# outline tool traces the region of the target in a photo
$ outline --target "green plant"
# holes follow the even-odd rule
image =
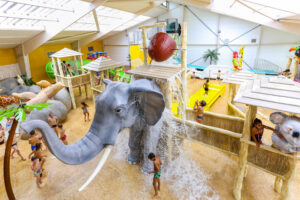
[[[16,199],[12,188],[10,176],[10,157],[13,139],[14,137],[16,128],[18,124],[18,122],[22,122],[26,120],[26,110],[31,110],[31,111],[35,109],[37,110],[41,110],[45,108],[49,108],[47,107],[53,103],[46,103],[44,104],[28,105],[22,104],[18,106],[3,110],[0,110],[0,121],[5,117],[8,119],[14,115],[15,117],[12,124],[6,144],[4,158],[4,165],[3,169],[4,173],[4,181],[7,195],[9,199]]]
[[[204,54],[202,58],[203,58],[205,62],[209,59],[210,66],[213,62],[214,62],[218,61],[219,57],[218,56],[220,55],[217,50],[218,49],[212,50],[208,49]]]

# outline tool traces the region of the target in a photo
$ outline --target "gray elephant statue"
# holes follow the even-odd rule
[[[160,130],[157,126],[165,108],[165,103],[164,98],[158,86],[154,83],[146,79],[142,79],[131,82],[130,84],[118,82],[114,82],[104,79],[103,82],[108,86],[101,94],[97,96],[95,104],[96,108],[94,118],[91,126],[88,132],[81,140],[74,144],[70,145],[64,145],[45,121],[37,120],[32,120],[21,124],[21,128],[28,133],[32,130],[36,128],[40,129],[44,136],[47,145],[52,153],[61,161],[67,164],[74,165],[83,163],[88,161],[95,157],[107,145],[113,145],[119,132],[125,128],[130,128],[130,133],[129,142],[130,152],[128,156],[128,162],[131,164],[137,164],[143,160],[142,171],[145,173],[153,169],[153,165],[148,158],[148,154],[152,152],[156,153],[157,144],[160,137]]]
[[[283,152],[287,153],[300,152],[300,119],[296,117],[287,116],[286,114],[279,112],[275,112],[270,115],[270,121],[276,125],[276,130],[278,130],[283,136],[283,138],[281,138],[276,134],[272,133],[272,140],[273,146]]]

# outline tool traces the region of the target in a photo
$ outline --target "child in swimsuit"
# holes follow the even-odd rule
[[[64,129],[62,124],[58,124],[58,128],[60,136],[61,141],[66,145],[68,145],[68,143],[66,139],[65,129]]]
[[[208,94],[209,88],[209,79],[207,80],[206,81],[203,86],[205,91],[205,96],[209,95]]]
[[[154,198],[155,197],[159,196],[158,195],[158,191],[160,191],[160,184],[161,168],[162,163],[160,159],[160,158],[153,153],[149,153],[148,158],[149,159],[153,162],[154,167],[154,171],[147,172],[150,174],[152,173],[154,174],[153,179],[153,185],[155,192]]]
[[[197,99],[196,103],[195,101],[194,110],[197,111],[197,115],[196,120],[198,123],[202,123],[204,118],[203,113],[204,115],[204,108],[206,105],[206,103],[203,99],[200,103]]]
[[[41,188],[42,180],[42,171],[41,164],[38,158],[39,157],[33,156],[31,158],[32,163],[31,161],[31,168],[33,172],[33,174],[36,178],[36,183],[38,188]]]
[[[262,143],[262,138],[264,131],[264,129],[268,129],[276,133],[279,137],[284,137],[273,128],[263,125],[261,120],[257,118],[256,118],[253,123],[252,125],[251,136],[251,141],[253,141],[255,142],[257,147],[261,147],[260,146]]]
[[[26,160],[23,156],[18,148],[16,134],[16,133],[15,131],[12,145],[12,150],[13,150],[11,154],[11,157],[13,160],[14,156],[15,151],[20,157],[22,161],[25,161]]]
[[[88,118],[88,121],[90,121],[89,117],[89,113],[87,109],[88,105],[84,102],[81,102],[81,107],[83,111],[84,117],[85,122]]]
[[[58,136],[58,128],[57,126],[58,122],[58,118],[52,113],[49,114],[48,122],[49,126],[53,129],[57,136]]]

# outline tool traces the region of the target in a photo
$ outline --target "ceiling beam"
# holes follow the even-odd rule
[[[51,4],[43,3],[36,1],[32,1],[16,0],[5,0],[8,2],[17,3],[25,5],[28,5],[40,7],[53,9],[58,10],[64,11],[73,12],[73,9],[67,8],[62,7],[62,5],[58,5],[58,6]]]
[[[56,26],[46,27],[46,30],[32,38],[24,42],[23,46],[24,48],[24,52],[26,55],[52,38],[59,33],[64,30],[83,17],[99,6],[104,2],[107,0],[94,0],[90,5],[86,7],[76,8],[73,13],[69,13],[69,15],[68,16],[64,16],[63,19],[59,19],[60,23],[59,22]]]
[[[145,13],[155,7],[155,4],[152,2],[150,2],[148,7],[146,7],[142,9],[135,13],[135,15],[126,21],[121,23],[119,23],[112,27],[111,29],[106,32],[100,32],[96,34],[90,36],[79,40],[80,47],[84,46],[88,44],[93,41],[98,40],[102,38],[108,34],[109,32],[113,31],[124,24],[131,21],[132,20],[137,17],[144,14]]]
[[[12,14],[0,12],[0,17],[14,18],[21,19],[37,20],[48,21],[58,21],[58,19],[53,17],[47,17],[39,16],[35,16],[20,14],[14,13],[16,14]]]
[[[96,27],[98,32],[100,32],[99,21],[98,23],[98,18],[97,13],[95,8],[93,11],[93,16],[95,21]]]

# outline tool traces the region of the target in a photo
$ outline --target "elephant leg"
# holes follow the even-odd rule
[[[128,158],[128,163],[131,164],[135,164],[140,163],[141,159],[141,151],[142,149],[141,142],[143,134],[143,131],[134,129],[135,128],[131,128],[130,130],[129,143],[130,152]]]
[[[142,169],[141,169],[144,174],[148,174],[149,171],[153,171],[153,162],[148,159],[148,155],[152,152],[152,153],[156,154],[156,150],[159,138],[160,132],[159,130],[151,129],[153,128],[146,127],[144,131],[144,146],[143,157],[144,157]]]

